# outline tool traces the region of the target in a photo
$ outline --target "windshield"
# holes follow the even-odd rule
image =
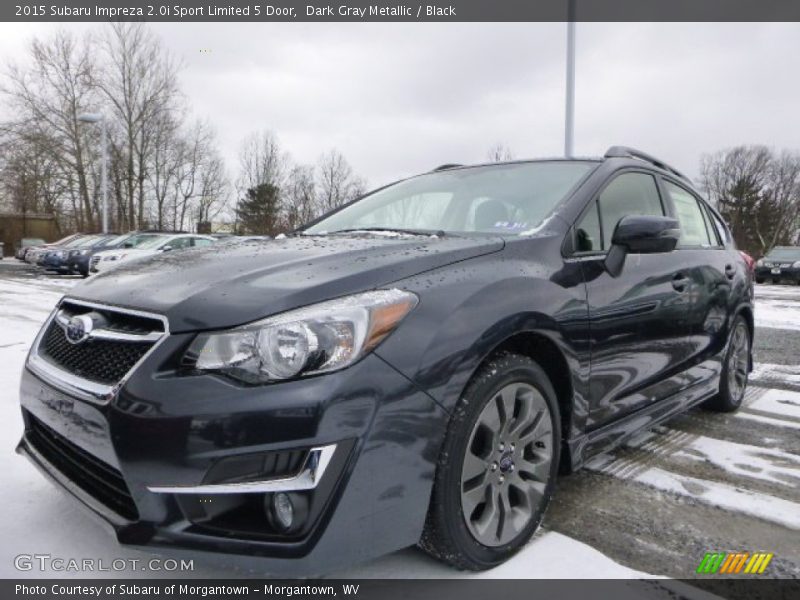
[[[435,172],[406,180],[371,194],[304,230],[304,234],[321,234],[347,230],[372,229],[407,230],[430,232],[444,231],[518,234],[538,226],[588,171],[596,165],[591,162],[565,161],[543,161],[538,162],[506,164]]]
[[[45,240],[38,238],[24,238],[20,244],[24,247],[40,245],[45,244]]]
[[[795,261],[800,260],[800,247],[786,247],[782,248],[776,248],[768,254],[767,259],[775,261]]]
[[[133,248],[140,249],[151,249],[156,247],[163,242],[167,240],[170,237],[166,235],[157,235],[149,234],[147,235],[137,236],[131,240],[126,241],[126,245],[131,243]]]

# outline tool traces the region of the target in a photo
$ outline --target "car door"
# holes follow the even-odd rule
[[[684,368],[690,356],[687,346],[691,331],[687,316],[691,301],[687,291],[685,271],[675,253],[629,254],[620,273],[616,277],[610,274],[604,263],[614,229],[621,218],[628,215],[666,215],[666,206],[655,175],[647,171],[631,170],[614,175],[587,208],[575,227],[575,244],[582,268],[587,294],[591,355],[589,428],[594,428],[672,394],[678,389],[673,377]]]
[[[685,186],[674,180],[663,178],[663,184],[673,215],[680,223],[681,235],[676,252],[690,280],[686,292],[693,297],[689,315],[691,334],[690,340],[692,360],[700,366],[684,374],[686,387],[691,386],[703,381],[715,379],[720,364],[718,355],[725,345],[729,326],[729,314],[736,302],[732,301],[734,282],[741,288],[746,285],[745,265],[735,249],[726,247],[714,224],[712,214],[703,201]],[[717,364],[704,364],[707,360]]]

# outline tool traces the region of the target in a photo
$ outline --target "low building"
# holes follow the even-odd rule
[[[23,238],[41,238],[48,242],[54,241],[61,237],[54,216],[40,213],[8,213],[0,212],[0,240],[3,244],[4,255],[13,255],[16,244]]]

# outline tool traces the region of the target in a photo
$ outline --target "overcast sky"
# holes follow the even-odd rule
[[[163,23],[151,25],[171,52],[182,59],[181,85],[196,115],[208,118],[216,128],[232,175],[241,139],[254,130],[271,128],[296,161],[313,163],[322,151],[336,146],[372,186],[451,162],[483,162],[490,146],[502,141],[520,158],[563,154],[565,24],[294,24],[221,24]],[[696,177],[701,154],[745,142],[800,149],[800,24],[582,24],[577,24],[576,153],[597,156],[616,143],[640,147]],[[9,61],[24,56],[28,39],[52,32],[58,24],[0,24],[0,57]],[[60,25],[79,30],[103,25]]]

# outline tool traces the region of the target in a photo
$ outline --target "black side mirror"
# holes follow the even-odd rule
[[[621,218],[617,225],[612,236],[611,247],[606,259],[606,269],[614,278],[620,274],[627,254],[639,254],[664,253],[674,251],[680,236],[679,222],[671,217],[644,215],[631,215]]]

